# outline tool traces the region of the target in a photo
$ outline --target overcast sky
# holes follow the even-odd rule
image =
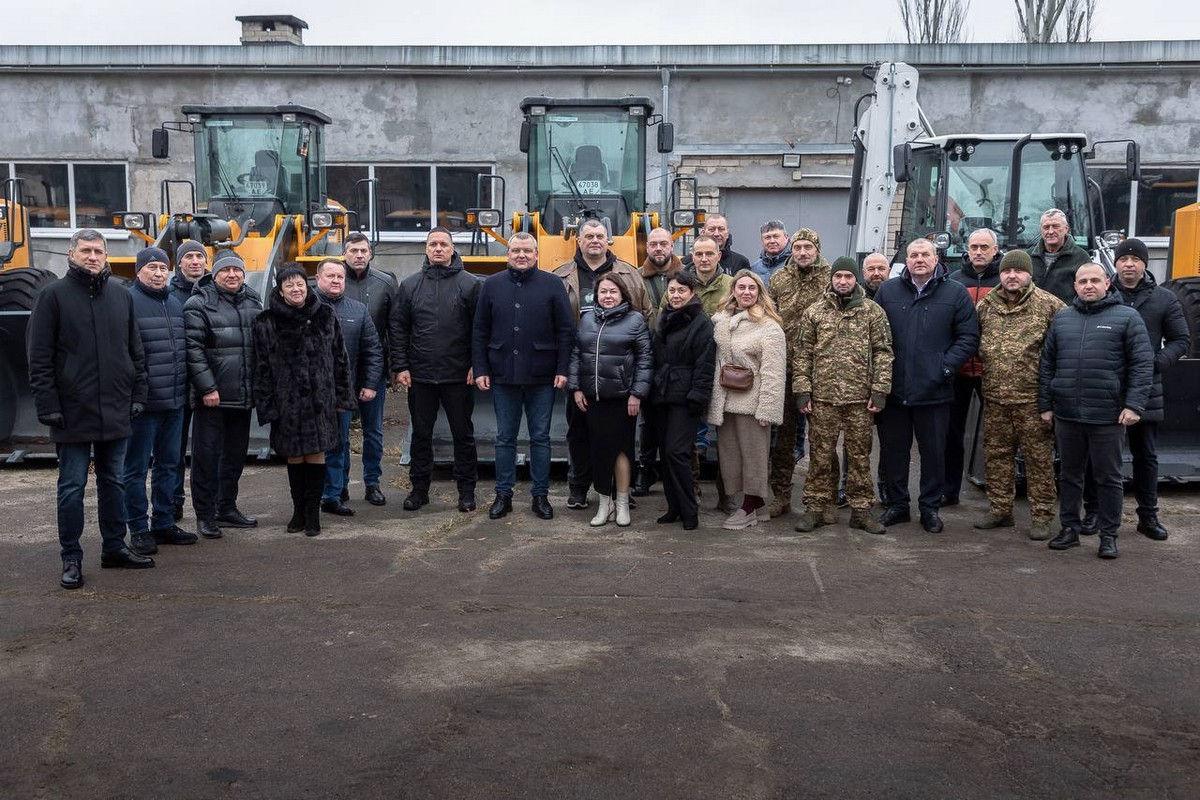
[[[82,3],[77,0],[2,1],[6,19],[0,26],[0,44],[237,44],[241,30],[236,15],[289,14],[307,21],[306,45],[427,45],[712,44],[904,42],[905,38],[895,0],[682,0],[678,2],[614,0],[485,0],[479,3],[448,0],[405,0],[390,3],[349,0],[196,0],[161,3]],[[1094,40],[1200,39],[1200,13],[1194,0],[1099,0]],[[968,20],[968,42],[1014,41],[1017,28],[1013,0],[972,0]]]

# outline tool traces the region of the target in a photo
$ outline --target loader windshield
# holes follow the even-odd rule
[[[530,146],[528,157],[529,208],[542,213],[542,223],[549,232],[561,232],[563,218],[578,214],[609,219],[611,231],[623,232],[629,224],[631,211],[641,211],[645,202],[645,116],[632,114],[625,108],[579,107],[551,107],[542,114],[531,116]]]
[[[203,207],[214,201],[268,202],[279,205],[279,213],[306,213],[308,205],[305,170],[320,163],[314,148],[319,147],[319,140],[309,127],[309,159],[302,157],[298,151],[305,124],[301,121],[284,121],[280,116],[232,116],[207,118],[195,129],[197,201]],[[319,185],[319,177],[314,174],[308,182],[311,186]]]

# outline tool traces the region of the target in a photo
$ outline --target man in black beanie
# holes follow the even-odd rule
[[[185,240],[177,246],[174,259],[175,271],[171,278],[169,287],[171,296],[177,299],[182,307],[208,272],[208,251],[200,242],[193,240]],[[173,494],[174,506],[174,518],[177,523],[183,518],[185,502],[186,456],[191,427],[193,410],[189,397],[183,411],[183,415],[177,483]]]

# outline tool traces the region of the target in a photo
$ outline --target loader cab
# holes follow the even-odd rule
[[[953,270],[965,260],[968,237],[976,230],[987,227],[996,233],[1002,250],[1033,247],[1040,239],[1040,215],[1052,208],[1060,209],[1067,217],[1074,242],[1085,249],[1094,249],[1100,226],[1092,216],[1084,159],[1087,138],[1081,134],[1001,135],[956,136],[921,139],[896,147],[894,158],[897,180],[906,182],[896,243],[898,249],[913,239],[933,233],[945,233],[944,262]]]
[[[254,232],[269,233],[278,215],[306,215],[312,210],[326,207],[327,189],[323,145],[324,126],[332,120],[318,110],[296,105],[244,107],[186,105],[181,109],[193,131],[195,153],[197,210],[226,219],[255,219]]]
[[[541,225],[547,234],[564,234],[589,217],[604,220],[612,234],[623,233],[630,227],[633,212],[643,212],[645,205],[647,123],[654,109],[652,101],[644,97],[630,97],[614,100],[525,97],[520,106],[526,118],[522,127],[521,148],[528,156],[528,209],[540,213]]]

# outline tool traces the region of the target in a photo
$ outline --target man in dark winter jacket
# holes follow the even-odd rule
[[[771,276],[786,264],[788,259],[791,254],[789,246],[789,235],[782,221],[778,220],[771,220],[760,226],[760,232],[763,248],[759,258],[751,264],[751,270],[760,277],[765,285],[769,283]]]
[[[870,253],[864,257],[862,264],[863,284],[867,297],[873,299],[878,289],[889,277],[891,269],[891,264],[886,256],[881,253]]]
[[[232,527],[255,527],[258,521],[237,509],[238,487],[248,447],[251,421],[253,361],[252,325],[263,306],[257,293],[245,285],[245,264],[234,252],[224,252],[215,259],[211,278],[203,278],[184,308],[188,370],[194,404],[193,449],[191,477],[192,499],[200,535],[213,539],[223,536],[218,523]]]
[[[1074,281],[1078,267],[1089,262],[1089,255],[1084,249],[1076,244],[1071,234],[1068,221],[1064,212],[1058,209],[1049,209],[1040,218],[1041,240],[1028,250],[1033,268],[1034,284],[1070,305],[1076,297]]]
[[[1137,310],[1146,326],[1154,359],[1154,376],[1148,403],[1140,421],[1126,428],[1133,465],[1133,483],[1137,501],[1138,531],[1152,539],[1161,541],[1168,538],[1168,532],[1158,519],[1158,462],[1156,452],[1157,424],[1164,419],[1162,374],[1187,353],[1190,345],[1190,335],[1186,318],[1178,299],[1171,291],[1157,285],[1152,274],[1146,271],[1149,258],[1147,246],[1138,239],[1130,238],[1119,243],[1113,250],[1118,280],[1117,288],[1123,301]]]
[[[343,254],[348,268],[345,295],[366,305],[383,347],[385,368],[377,384],[372,387],[376,393],[370,402],[359,401],[359,411],[363,434],[362,466],[366,500],[373,505],[385,505],[386,498],[381,489],[383,446],[383,422],[390,351],[388,333],[391,308],[396,288],[396,281],[393,275],[371,265],[373,254],[369,238],[358,232],[348,235],[344,241]]]
[[[966,422],[972,399],[977,397],[982,406],[982,365],[977,355],[972,354],[954,377],[954,398],[951,408],[945,458],[945,486],[941,506],[958,505],[963,476]],[[963,267],[950,274],[950,279],[964,284],[974,306],[999,284],[999,265],[1001,256],[996,235],[988,228],[974,230],[968,238],[967,257]]]
[[[700,235],[714,239],[721,255],[719,265],[723,273],[732,276],[742,269],[749,269],[751,265],[746,256],[732,249],[732,236],[729,231],[727,218],[720,214],[712,214],[707,216]],[[684,266],[690,268],[694,265],[690,255],[683,259]]]
[[[183,306],[170,290],[170,266],[166,252],[154,246],[139,251],[135,261],[136,275],[130,291],[146,361],[147,395],[144,412],[132,421],[132,430],[124,465],[126,523],[129,528],[131,549],[145,556],[156,553],[158,544],[187,545],[197,542],[197,536],[180,528],[174,519],[174,493],[182,463],[178,452],[188,388]],[[149,516],[145,481],[153,459]]]
[[[938,513],[943,492],[945,474],[944,459],[950,410],[954,395],[953,378],[968,358],[976,352],[980,341],[978,318],[965,286],[949,279],[939,261],[933,243],[923,237],[908,244],[906,266],[899,277],[884,282],[873,299],[886,311],[892,331],[894,353],[892,389],[885,408],[877,416],[887,490],[887,508],[880,520],[886,526],[910,520],[908,481],[911,448],[915,432],[921,463],[919,507],[922,525],[927,532],[939,533],[944,527]]]
[[[382,344],[365,305],[345,295],[347,267],[340,259],[329,257],[318,265],[316,276],[316,294],[322,301],[333,307],[341,327],[350,366],[352,389],[359,403],[368,403],[374,400],[384,367]],[[321,501],[321,511],[342,516],[351,516],[355,513],[342,499],[349,478],[350,458],[349,433],[352,411],[338,410],[340,444],[325,453],[325,480]]]
[[[170,294],[178,300],[182,309],[193,292],[196,284],[208,272],[208,252],[200,242],[193,240],[185,240],[177,246],[175,253],[175,271],[170,280]],[[185,497],[186,457],[192,422],[193,407],[190,396],[185,400],[181,430],[179,465],[177,470],[175,490],[173,494],[174,518],[177,523],[184,515]]]
[[[1039,373],[1038,410],[1044,420],[1053,423],[1060,460],[1060,519],[1063,531],[1048,543],[1051,549],[1064,550],[1079,545],[1084,474],[1089,462],[1096,482],[1101,558],[1117,558],[1116,541],[1123,501],[1121,444],[1125,429],[1138,423],[1146,411],[1153,381],[1154,355],[1141,314],[1121,301],[1101,265],[1089,263],[1079,268],[1076,275],[1076,300],[1054,317],[1043,345]]]
[[[419,272],[406,278],[399,287],[391,315],[392,366],[396,382],[407,389],[413,439],[410,466],[411,491],[402,506],[411,512],[428,503],[433,464],[432,437],[440,406],[444,412],[451,432],[454,454],[453,472],[459,496],[459,512],[474,511],[478,464],[472,419],[474,404],[474,376],[471,366],[471,337],[481,281],[465,271],[448,229],[435,226],[427,236],[425,260]]]
[[[130,293],[109,281],[105,241],[98,231],[83,228],[70,238],[67,275],[41,290],[29,321],[27,345],[29,381],[38,420],[49,427],[58,457],[57,518],[63,570],[59,584],[70,590],[83,585],[81,539],[84,523],[83,495],[93,451],[97,485],[99,526],[103,540],[101,567],[153,568],[154,560],[133,552],[125,544],[123,470],[132,419],[143,412],[146,399],[145,360]]]
[[[537,240],[528,233],[518,232],[509,237],[507,259],[509,268],[486,279],[480,288],[472,334],[472,363],[476,387],[492,392],[497,424],[495,455],[496,495],[489,510],[489,519],[499,519],[511,511],[516,472],[516,438],[524,412],[530,440],[530,466],[532,509],[540,519],[551,519],[554,512],[548,501],[550,461],[550,426],[556,390],[566,388],[571,351],[574,343],[574,315],[562,280],[537,268]]]

